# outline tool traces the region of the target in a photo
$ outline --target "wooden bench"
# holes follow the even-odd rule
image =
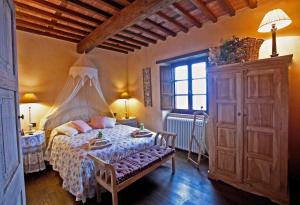
[[[144,150],[136,153],[123,159],[118,162],[110,164],[90,154],[87,155],[94,161],[95,167],[95,175],[97,183],[97,201],[100,202],[101,200],[100,192],[101,186],[110,192],[111,192],[112,196],[113,205],[118,205],[118,192],[125,188],[131,184],[154,170],[170,159],[172,159],[172,173],[175,174],[175,144],[176,134],[172,133],[162,132],[158,132],[155,137],[155,145]]]

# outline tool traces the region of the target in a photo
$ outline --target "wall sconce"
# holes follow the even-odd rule
[[[20,101],[21,103],[25,104],[38,103],[39,101],[38,97],[33,93],[25,93],[22,97]],[[28,108],[29,120],[29,129],[28,133],[31,134],[34,132],[33,127],[33,125],[31,117],[31,107],[30,104]]]
[[[273,10],[268,12],[264,17],[258,29],[258,32],[264,33],[268,32],[272,32],[272,52],[271,57],[275,57],[278,56],[276,42],[276,31],[285,27],[286,27],[292,23],[292,21],[289,17],[283,10],[279,9],[275,9]]]

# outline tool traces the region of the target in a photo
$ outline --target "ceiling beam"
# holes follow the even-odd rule
[[[103,42],[102,44],[112,47],[117,48],[115,49],[120,49],[133,52],[135,50],[133,49],[128,47],[122,46],[118,44],[111,43],[107,42]]]
[[[121,41],[117,39],[113,38],[109,38],[108,41],[115,43],[121,44],[128,47],[135,49],[141,49],[141,47],[134,44],[129,43],[124,41]]]
[[[151,29],[147,29],[138,25],[134,25],[130,28],[133,28],[137,30],[145,33],[157,39],[164,40],[166,40],[166,37],[150,30]]]
[[[29,28],[37,30],[39,30],[64,36],[75,39],[81,40],[84,36],[60,30],[53,28],[52,28],[38,24],[33,23],[25,21],[26,20],[18,19],[17,17],[16,22],[16,24],[20,26]]]
[[[247,1],[249,8],[253,9],[257,7],[257,0],[247,0]]]
[[[231,15],[229,16],[234,16],[235,14],[235,10],[229,0],[217,0],[217,2],[221,4],[221,6]]]
[[[182,31],[186,33],[187,31],[188,33],[188,28],[183,25],[178,21],[174,18],[172,18],[167,15],[161,11],[159,11],[158,13],[157,11],[157,15],[162,18],[166,20],[174,25]]]
[[[19,30],[26,32],[33,33],[39,35],[45,36],[58,39],[71,42],[76,43],[80,42],[79,41],[79,40],[63,36],[54,34],[52,33],[47,32],[34,29],[21,26],[17,25],[16,27],[18,31]]]
[[[81,28],[87,31],[91,31],[96,27],[89,25],[86,24],[69,18],[56,15],[50,12],[45,11],[22,3],[18,2],[15,1],[15,6],[16,4],[17,9],[28,12],[35,15],[42,16],[46,18],[49,18],[54,19],[58,21],[68,23]]]
[[[192,24],[198,27],[198,28],[202,27],[202,23],[187,11],[181,6],[177,3],[173,4],[172,6],[177,13],[178,13],[188,21]]]
[[[79,34],[80,35],[88,35],[89,33],[89,32],[76,28],[66,25],[62,24],[58,22],[51,21],[40,17],[25,13],[21,11],[17,11],[16,14],[16,16],[18,19],[22,19],[28,21],[28,20],[31,21],[39,23],[45,24],[48,26],[52,26],[55,28],[56,28],[68,31]]]
[[[200,10],[201,10],[202,13],[213,22],[215,22],[213,23],[217,22],[217,18],[212,12],[206,5],[207,4],[202,1],[204,0],[189,0]]]
[[[100,44],[104,41],[113,36],[117,33],[134,24],[152,15],[170,5],[179,0],[136,0],[131,4],[126,7],[112,17],[107,20],[102,24],[100,25],[91,33],[78,44],[77,51],[80,53],[87,52],[91,50],[95,47]]]
[[[124,6],[127,6],[131,3],[127,0],[116,0],[116,1]]]
[[[98,3],[102,4],[101,7],[108,7],[112,12],[113,10],[113,14],[117,13],[122,9],[125,7],[121,4],[113,0],[100,0],[102,1],[98,1]]]
[[[80,7],[88,11],[101,16],[105,19],[103,20],[105,20],[110,17],[112,16],[112,14],[102,10],[87,3],[81,1],[75,0],[69,0],[65,2],[68,4],[72,4],[74,6]]]
[[[155,44],[157,41],[154,39],[144,36],[144,35],[133,32],[127,29],[126,29],[121,32],[128,34],[144,41]]]
[[[147,18],[143,21],[149,24],[165,33],[174,37],[176,36],[176,33],[173,31],[169,29],[154,21],[148,18]]]
[[[99,48],[108,50],[122,53],[127,54],[128,54],[128,52],[121,49],[117,49],[109,46],[100,45],[96,46]]]
[[[137,40],[133,38],[131,38],[127,36],[125,36],[121,34],[117,34],[114,36],[120,39],[125,40],[132,43],[137,44],[141,46],[143,46],[148,47],[148,43],[146,43],[142,41]]]
[[[59,12],[70,15],[76,18],[79,18],[85,21],[90,22],[97,25],[102,23],[104,22],[100,20],[83,14],[67,8],[62,7],[56,4],[52,3],[48,1],[42,0],[30,0],[35,4],[44,7],[48,9],[55,10],[53,11]]]

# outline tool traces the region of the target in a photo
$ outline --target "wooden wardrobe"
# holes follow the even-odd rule
[[[265,59],[244,63],[234,64],[215,67],[208,69],[208,83],[209,105],[210,124],[209,133],[209,178],[223,181],[245,191],[268,197],[273,201],[282,204],[289,204],[288,185],[288,66],[292,59],[292,55]]]

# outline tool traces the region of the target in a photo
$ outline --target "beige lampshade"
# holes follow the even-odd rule
[[[272,26],[274,23],[277,29],[278,30],[287,26],[292,23],[292,21],[286,13],[281,9],[275,9],[270,11],[264,16],[264,17],[259,27],[258,32],[264,33],[265,32],[270,32],[272,28]]]
[[[33,93],[25,93],[22,97],[20,101],[22,103],[35,103],[39,102],[39,100],[37,96]]]
[[[126,92],[123,92],[121,93],[119,98],[122,99],[127,99],[131,98],[131,97],[128,92],[124,91]]]

